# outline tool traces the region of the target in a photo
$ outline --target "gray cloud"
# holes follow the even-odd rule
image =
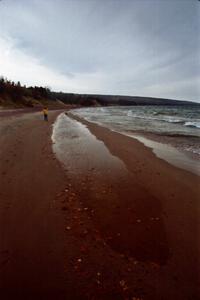
[[[200,81],[199,71],[199,21],[200,3],[196,0],[127,0],[123,1],[117,0],[110,1],[80,0],[71,1],[67,0],[60,0],[56,1],[50,0],[2,0],[0,4],[0,44],[1,64],[4,75],[28,84],[50,85],[53,89],[76,92],[116,94],[135,95],[141,95],[200,101],[198,85]]]

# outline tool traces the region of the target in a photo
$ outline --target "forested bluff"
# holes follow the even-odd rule
[[[160,98],[146,97],[134,96],[110,95],[86,94],[59,92],[52,91],[49,87],[36,86],[32,86],[28,87],[24,85],[22,85],[19,81],[16,83],[5,78],[1,76],[0,81],[0,108],[18,108],[27,107],[50,106],[54,106],[62,104],[62,103],[71,105],[80,106],[94,106],[129,105],[200,105],[194,102],[168,99]]]

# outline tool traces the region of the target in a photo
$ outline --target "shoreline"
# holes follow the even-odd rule
[[[126,136],[130,138],[138,140],[142,144],[149,149],[159,158],[171,164],[171,165],[190,172],[200,177],[200,168],[199,155],[185,150],[181,149],[174,144],[174,140],[173,142],[166,141],[166,135],[160,134],[156,134],[145,132],[133,131],[131,132],[127,131],[121,132],[109,127],[104,126],[104,125],[97,122],[93,122],[88,120],[83,117],[74,114],[69,109],[68,115],[71,116],[86,125],[91,124],[107,129],[118,134]]]
[[[184,149],[185,146],[186,148],[186,139],[187,141],[190,140],[195,140],[195,142],[199,141],[199,137],[195,136],[189,136],[173,135],[155,134],[157,133],[144,132],[134,131],[136,132],[131,132],[130,137],[132,133],[133,136],[140,136],[150,140],[153,142],[157,142],[167,146],[173,147],[175,149],[186,156],[186,160],[187,158],[192,159],[198,161],[199,161],[200,157],[200,154],[195,152]],[[192,146],[192,142],[190,141],[190,144],[187,145],[187,147],[191,147]]]
[[[178,151],[186,156],[186,159],[199,161],[200,157],[199,141],[200,137],[196,128],[193,134],[181,133],[177,133],[173,134],[170,130],[170,133],[166,132],[161,132],[164,130],[158,131],[149,131],[134,129],[133,125],[131,129],[126,129],[126,127],[122,126],[120,122],[115,124],[116,123],[110,123],[109,118],[112,116],[108,116],[108,125],[105,121],[106,126],[103,121],[97,121],[93,118],[95,118],[95,113],[93,117],[90,113],[88,118],[85,111],[85,120],[110,129],[112,131],[127,135],[132,137],[137,136],[143,137],[152,141],[153,142],[158,143],[175,148]],[[81,113],[76,116],[84,118],[84,114]],[[75,110],[71,112],[77,115]],[[137,127],[137,120],[136,122],[136,129]]]
[[[198,176],[200,176],[200,168],[199,157],[196,156],[198,155],[192,155],[185,151],[179,149],[172,144],[162,142],[164,137],[163,134],[160,138],[149,138],[149,134],[134,134],[130,135],[128,134],[124,134],[132,138],[134,138],[141,142],[141,143],[147,147],[152,150],[152,151],[158,158],[162,159],[167,162],[176,167],[190,172]]]

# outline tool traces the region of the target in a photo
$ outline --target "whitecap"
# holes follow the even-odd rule
[[[190,127],[200,128],[200,122],[196,121],[190,122],[192,121],[188,121],[187,123],[186,121],[184,125]]]

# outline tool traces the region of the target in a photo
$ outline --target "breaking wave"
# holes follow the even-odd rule
[[[189,127],[200,128],[200,122],[197,122],[193,121],[195,122],[187,121],[189,122],[185,122],[184,125]]]

